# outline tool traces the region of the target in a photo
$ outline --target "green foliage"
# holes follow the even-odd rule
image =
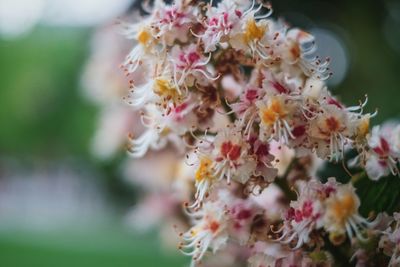
[[[0,151],[13,155],[60,155],[71,153],[87,154],[89,141],[92,134],[95,121],[95,109],[85,102],[79,92],[79,78],[87,51],[86,44],[89,37],[88,30],[76,30],[43,28],[37,30],[30,35],[17,40],[0,40],[0,70],[1,76],[0,87],[0,122],[1,126],[0,137]]]
[[[327,163],[318,173],[318,177],[322,177],[322,181],[326,182],[327,178],[332,177],[336,177],[338,181],[342,183],[353,182],[361,202],[360,212],[363,216],[368,217],[372,211],[375,215],[379,212],[386,212],[391,215],[395,211],[400,209],[400,177],[391,175],[387,177],[382,178],[378,181],[373,181],[360,169],[350,169],[350,171],[353,175],[352,179],[350,176],[345,170],[342,163]]]
[[[378,181],[373,181],[364,175],[364,176],[355,183],[355,187],[357,188],[357,194],[359,195],[361,202],[360,213],[364,215],[364,216],[368,216],[369,212],[373,212],[376,213],[385,211],[389,214],[391,214],[395,211],[400,209],[400,178],[396,176],[391,176],[383,178]]]
[[[93,267],[148,267],[161,266],[180,267],[187,266],[187,258],[178,254],[178,250],[174,251],[168,251],[162,250],[158,236],[154,235],[133,235],[125,231],[121,230],[120,225],[116,227],[96,227],[93,229],[72,229],[56,233],[33,233],[27,232],[12,233],[0,236],[0,256],[2,260],[2,266],[9,267]]]

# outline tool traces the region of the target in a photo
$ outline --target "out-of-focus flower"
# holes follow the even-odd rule
[[[376,126],[372,129],[371,135],[368,141],[368,144],[371,149],[371,153],[367,159],[366,166],[366,170],[371,179],[376,180],[383,176],[386,176],[390,174],[397,175],[399,174],[398,164],[398,160],[400,157],[400,126],[392,123],[386,123],[382,127]]]
[[[382,236],[379,242],[379,246],[383,251],[385,254],[391,257],[388,266],[398,266],[400,263],[400,214],[396,212],[396,213],[393,214],[393,220],[387,229],[384,231]]]

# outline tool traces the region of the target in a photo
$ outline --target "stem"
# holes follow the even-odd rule
[[[335,260],[336,261],[336,265],[334,266],[349,266],[350,264],[349,257],[346,252],[347,251],[350,249],[346,243],[346,247],[345,251],[342,247],[336,246],[335,246],[330,242],[329,238],[325,236],[324,239],[324,248],[325,250],[330,252]]]
[[[356,174],[352,176],[350,181],[353,185],[354,184],[358,181],[365,177],[366,177],[366,175],[365,171],[363,171],[361,172]]]
[[[217,134],[217,133],[209,131],[207,131],[197,130],[192,133],[196,136],[203,136],[207,135],[216,136]]]
[[[220,101],[222,106],[226,113],[228,113],[227,115],[231,123],[234,123],[236,120],[236,116],[232,111],[232,110],[228,104],[226,102],[224,98],[223,100],[221,96],[220,99]]]
[[[297,198],[297,194],[292,189],[288,182],[288,176],[293,168],[296,164],[297,162],[297,158],[293,159],[287,168],[283,176],[281,177],[277,177],[274,182],[284,193],[287,199],[290,200],[296,200]]]
[[[224,90],[223,91],[220,81],[218,86],[219,96],[219,100],[224,110],[227,114],[228,118],[232,124],[233,123],[236,121],[236,116],[234,112],[232,112],[232,110],[230,106],[228,105],[225,97]]]
[[[277,177],[274,182],[284,193],[287,199],[291,201],[297,199],[297,195],[296,194],[291,188],[288,183],[286,179],[282,177]]]

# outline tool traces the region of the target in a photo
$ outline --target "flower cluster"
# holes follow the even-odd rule
[[[358,213],[360,202],[352,185],[348,184],[338,184],[334,178],[330,178],[326,184],[316,181],[311,181],[303,185],[296,201],[292,201],[283,221],[285,225],[278,231],[283,232],[280,238],[284,243],[290,244],[294,239],[296,242],[295,248],[299,248],[305,243],[310,242],[310,232],[323,228],[330,236],[332,242],[340,242],[345,234],[351,239],[355,236],[362,241],[364,238],[361,233],[362,229],[371,225],[367,220],[361,217]]]
[[[127,104],[140,113],[140,119],[145,129],[140,135],[135,131],[129,135],[129,154],[136,158],[142,157],[149,152],[155,155],[167,154],[174,158],[173,171],[163,173],[167,186],[163,186],[162,195],[171,193],[173,200],[165,203],[170,213],[183,211],[186,219],[181,218],[176,228],[180,241],[178,246],[183,253],[192,257],[192,265],[203,264],[213,266],[212,256],[224,258],[226,252],[235,260],[230,265],[246,262],[251,266],[333,266],[335,259],[329,249],[336,246],[351,246],[355,250],[357,242],[369,242],[371,233],[382,241],[378,244],[390,258],[388,265],[399,266],[398,215],[385,231],[372,231],[382,218],[376,214],[366,218],[358,213],[361,202],[352,183],[341,183],[343,177],[333,178],[319,177],[316,171],[325,160],[334,163],[341,162],[348,173],[346,164],[365,171],[373,181],[390,174],[399,175],[400,125],[389,123],[370,129],[370,120],[377,114],[364,112],[368,98],[353,106],[347,106],[330,93],[324,81],[332,75],[329,69],[329,59],[318,58],[314,36],[300,29],[290,27],[284,21],[271,18],[272,8],[267,3],[244,0],[225,0],[207,3],[202,1],[178,0],[170,4],[155,0],[152,6],[144,6],[148,14],[133,24],[122,23],[123,31],[135,44],[121,66],[129,80],[129,91],[124,98]],[[356,157],[346,159],[350,150],[357,153]],[[179,202],[184,202],[182,209],[173,208]]]

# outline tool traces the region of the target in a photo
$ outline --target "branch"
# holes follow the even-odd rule
[[[274,182],[284,193],[287,199],[290,200],[295,200],[297,199],[297,195],[288,182],[288,177],[291,171],[296,164],[298,159],[294,158],[289,165],[286,170],[283,176],[281,177],[277,177]]]

